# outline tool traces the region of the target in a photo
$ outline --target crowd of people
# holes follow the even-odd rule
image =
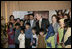
[[[42,18],[42,17],[41,13],[36,13],[35,15],[33,14],[29,14],[24,16],[24,19],[19,19],[21,18],[14,19],[14,16],[12,15],[9,17],[10,21],[9,19],[7,31],[8,37],[8,48],[68,48],[69,47],[70,49],[71,45],[71,19],[69,14],[65,14],[60,16],[61,15],[56,15],[55,13],[52,17],[52,23],[50,23],[48,19]],[[36,19],[34,19],[34,16],[36,16]],[[61,17],[62,16],[64,17]]]

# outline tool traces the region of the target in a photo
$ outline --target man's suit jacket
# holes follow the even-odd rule
[[[47,19],[42,18],[41,27],[42,28],[44,29],[45,35],[46,33],[46,26],[49,25],[49,20]],[[37,34],[39,34],[39,29],[40,29],[39,25],[39,21],[37,21],[36,24]]]
[[[25,25],[25,24],[30,22],[30,20],[24,20],[24,27]]]
[[[25,28],[26,23],[29,23],[31,21],[29,20],[24,20],[24,30]]]

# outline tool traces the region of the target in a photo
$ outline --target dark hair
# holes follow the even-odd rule
[[[20,21],[20,18],[17,18],[17,21],[19,19]]]
[[[30,16],[32,15],[34,18],[34,14],[29,14],[27,15]]]
[[[46,29],[48,29],[49,25],[48,26],[47,24]]]
[[[15,21],[17,20],[15,19],[14,19]]]
[[[53,18],[54,16],[57,20],[58,23],[58,18],[56,14],[55,14],[51,17]]]
[[[68,19],[66,19],[64,20],[65,28],[70,27],[71,27],[71,21]]]
[[[36,27],[34,27],[31,29],[36,31]]]
[[[54,17],[58,20],[57,14],[56,16],[55,14],[51,17],[53,18]]]
[[[42,28],[38,31],[40,32],[44,32],[44,29]]]
[[[25,24],[30,26],[30,23],[27,23]]]
[[[20,26],[20,24],[18,23],[16,23],[15,26]]]
[[[19,21],[24,21],[22,19]]]
[[[11,21],[11,17],[15,18],[14,17],[13,14],[12,16],[11,14],[9,18]]]
[[[64,14],[65,17],[66,15],[69,20],[70,18],[68,14]]]
[[[22,31],[24,32],[24,29],[19,30]]]
[[[9,27],[11,24],[13,28],[13,23],[10,22],[8,26],[8,28],[11,28]]]
[[[59,15],[59,11],[63,17],[63,13],[62,10],[58,10],[58,17]]]

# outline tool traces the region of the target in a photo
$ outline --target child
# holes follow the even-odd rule
[[[25,30],[21,29],[21,32],[19,36],[18,37],[19,43],[20,41],[19,48],[25,48],[25,36],[24,31]]]
[[[26,28],[25,31],[25,48],[32,48],[33,37],[32,30],[30,28],[30,23],[26,23],[25,28]]]
[[[14,26],[17,22],[18,23],[20,24],[20,18],[17,18],[15,24],[14,22]]]
[[[23,20],[20,20],[20,25],[21,29],[25,29]]]
[[[20,18],[17,18],[17,23],[20,23]]]
[[[14,32],[13,27],[13,23],[9,23],[9,27],[7,31],[8,35],[8,42],[9,48],[15,48],[14,41]]]
[[[16,26],[15,33],[15,48],[19,48],[19,42],[18,37],[20,33],[21,28],[20,30],[20,25],[21,24],[17,23],[14,25]]]
[[[38,39],[38,43],[37,48],[46,48],[46,46],[44,34],[44,30],[42,29],[41,28],[39,34]]]
[[[38,38],[36,34],[36,29],[34,28],[36,27],[32,28],[33,38],[33,43],[32,48],[37,48],[37,46]]]

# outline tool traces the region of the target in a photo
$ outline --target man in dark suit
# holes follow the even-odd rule
[[[31,26],[31,28],[35,27],[36,25],[36,21],[34,19],[34,15],[33,14],[29,14],[30,20],[30,22],[29,22]]]
[[[46,26],[49,26],[49,20],[47,19],[42,18],[42,17],[41,13],[36,13],[36,15],[35,15],[37,20],[38,20],[36,23],[37,34],[39,34],[39,29],[43,28],[45,33],[43,34],[46,34]]]
[[[29,15],[25,15],[24,18],[23,22],[24,20],[24,26],[25,28],[25,24],[30,22],[29,17]]]

